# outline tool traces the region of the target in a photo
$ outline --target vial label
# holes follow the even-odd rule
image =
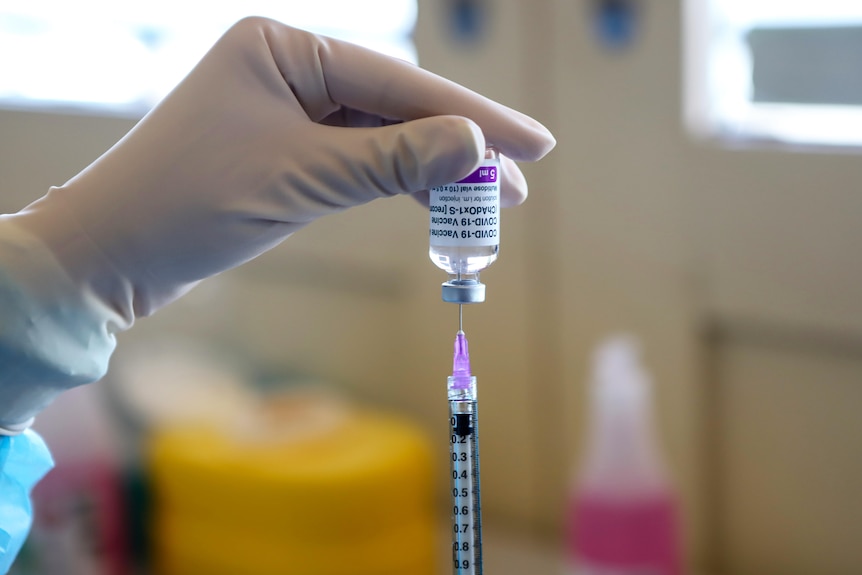
[[[496,246],[499,242],[499,228],[500,168],[498,160],[486,160],[478,169],[463,179],[448,185],[430,188],[430,246]]]

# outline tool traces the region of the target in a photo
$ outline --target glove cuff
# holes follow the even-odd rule
[[[0,304],[3,310],[3,317],[0,323],[0,427],[13,432],[21,429],[58,394],[65,389],[97,380],[105,374],[110,356],[116,345],[114,332],[128,328],[131,324],[86,288],[74,282],[46,245],[11,216],[0,216]]]
[[[0,426],[0,437],[5,436],[10,436],[19,435],[31,427],[35,420],[35,417],[31,417],[30,419],[18,424],[7,424],[3,426]]]

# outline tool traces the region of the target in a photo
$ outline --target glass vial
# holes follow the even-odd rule
[[[494,146],[488,146],[485,151],[485,158],[477,169],[462,180],[430,189],[430,241],[429,256],[434,263],[451,276],[442,286],[443,301],[455,303],[479,303],[485,300],[485,286],[479,280],[479,272],[495,261],[499,251],[500,223],[500,190],[501,176],[499,152]]]

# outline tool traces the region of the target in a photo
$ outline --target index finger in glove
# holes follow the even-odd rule
[[[312,120],[319,121],[332,113],[334,106],[343,106],[394,120],[410,120],[439,115],[455,115],[469,118],[479,125],[487,141],[497,146],[504,155],[516,161],[536,161],[548,153],[555,144],[554,138],[544,126],[532,118],[478,94],[460,85],[406,62],[348,43],[319,36],[262,18],[250,18],[243,22],[247,25],[260,26],[267,41],[277,67],[290,86],[303,108]]]

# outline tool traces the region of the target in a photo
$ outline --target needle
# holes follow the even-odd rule
[[[459,332],[463,332],[463,304],[459,304]],[[461,273],[460,268],[457,273],[457,278],[460,283],[461,277]]]

